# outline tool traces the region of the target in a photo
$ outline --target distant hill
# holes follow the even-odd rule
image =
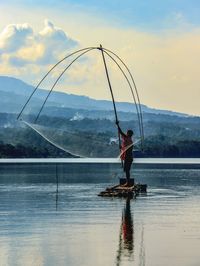
[[[37,125],[44,127],[42,132],[44,133],[42,137],[26,124],[15,119],[30,95],[35,88],[18,79],[10,77],[0,76],[0,157],[4,158],[35,157],[71,157],[69,153],[91,157],[117,157],[119,153],[117,141],[117,129],[115,123],[113,123],[114,118],[113,106],[111,101],[97,100],[84,96],[80,96],[58,92],[53,92],[50,97],[38,121]],[[200,157],[200,117],[191,116],[170,111],[153,109],[142,104],[145,139],[144,151],[141,154],[140,145],[137,146],[139,156],[152,157]],[[130,128],[134,130],[134,139],[140,138],[137,115],[133,104],[125,102],[119,102],[117,107],[120,124],[123,130]],[[41,106],[48,91],[39,89],[26,110],[26,121],[33,122]],[[65,145],[67,153],[55,147],[55,143]],[[43,136],[52,138],[54,145],[50,144]]]
[[[64,112],[66,115],[66,108],[81,110],[96,111],[100,111],[104,112],[113,110],[113,106],[111,101],[105,100],[97,100],[84,96],[69,94],[61,92],[52,92],[52,93],[47,102],[46,107],[43,112],[50,115],[55,113],[51,111],[55,111],[58,116]],[[4,76],[0,76],[0,112],[15,113],[19,113],[24,104],[34,89],[34,87],[18,79],[11,77]],[[34,97],[31,101],[30,105],[32,109],[38,110],[42,104],[48,92],[47,90],[42,89],[38,89]],[[184,114],[171,111],[155,109],[142,105],[142,110],[144,113],[155,114],[160,114],[182,116],[188,116]],[[117,110],[123,112],[131,112],[136,113],[135,107],[132,103],[124,102],[117,102]]]

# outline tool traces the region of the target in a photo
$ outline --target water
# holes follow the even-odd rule
[[[134,174],[137,181],[148,184],[148,193],[130,201],[123,199],[114,199],[97,197],[98,193],[106,187],[117,182],[118,178],[121,174],[121,170],[117,165],[109,164],[88,164],[58,165],[56,170],[56,165],[4,165],[0,166],[0,266],[31,265],[38,266],[43,265],[47,266],[62,265],[76,266],[105,265],[129,265],[164,266],[172,265],[191,266],[200,265],[200,255],[199,251],[200,237],[200,197],[199,193],[200,179],[200,170],[159,170],[137,169]]]

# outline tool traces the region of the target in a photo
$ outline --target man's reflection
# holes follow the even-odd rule
[[[120,230],[119,244],[119,248],[117,254],[116,265],[120,265],[122,255],[128,257],[132,260],[133,260],[134,246],[134,233],[133,218],[131,213],[130,204],[130,199],[129,197],[126,199],[126,203],[122,212],[122,220]]]
[[[122,213],[122,231],[123,237],[124,249],[128,250],[130,254],[131,253],[133,252],[133,221],[130,208],[130,198],[127,198],[126,203],[126,204]]]

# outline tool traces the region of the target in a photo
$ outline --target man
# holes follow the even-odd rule
[[[118,128],[119,132],[122,137],[121,154],[120,156],[123,161],[123,165],[124,171],[126,174],[126,184],[123,186],[130,186],[130,171],[133,160],[133,140],[132,142],[133,131],[129,129],[126,134],[122,131],[119,125],[119,122],[116,122],[116,124]]]

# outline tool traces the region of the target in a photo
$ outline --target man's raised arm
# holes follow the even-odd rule
[[[121,129],[119,125],[119,122],[117,120],[116,124],[118,128],[119,133],[124,137],[126,137],[126,135]]]

